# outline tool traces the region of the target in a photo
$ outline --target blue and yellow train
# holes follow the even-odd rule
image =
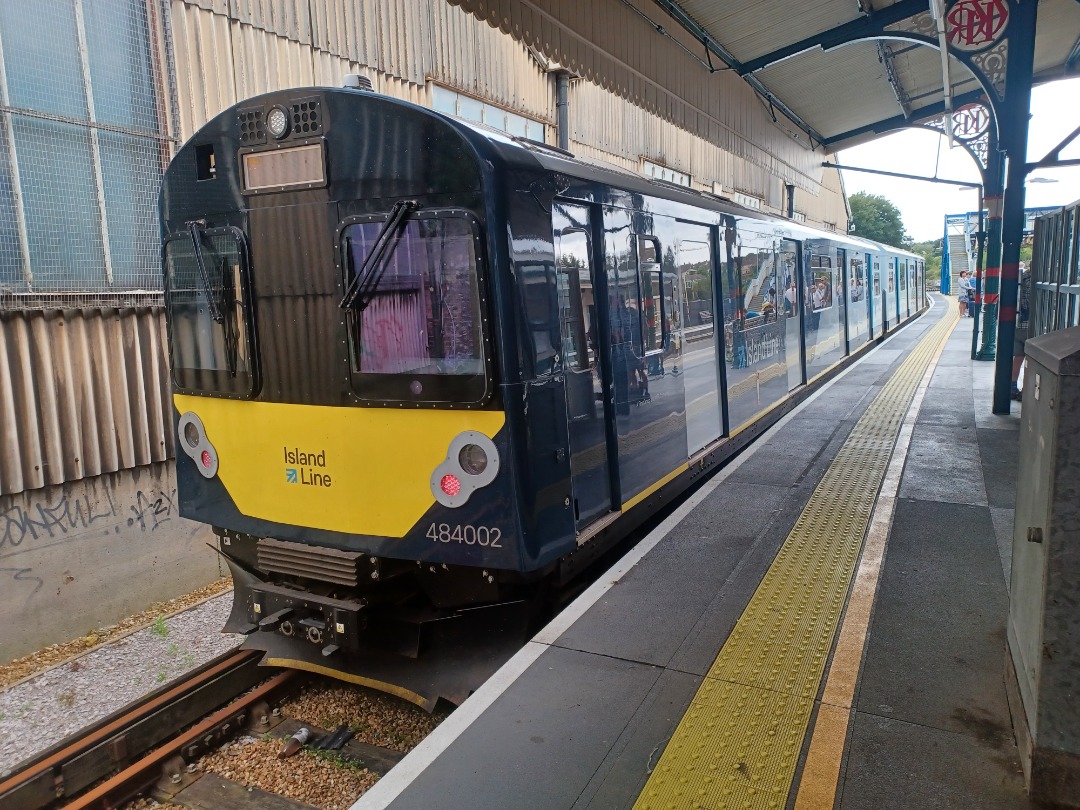
[[[235,603],[227,629],[247,634],[246,646],[266,650],[268,663],[326,672],[385,688],[429,707],[439,695],[458,700],[501,660],[484,646],[522,639],[540,595],[564,583],[666,503],[730,458],[849,357],[923,310],[924,264],[910,253],[741,208],[725,199],[586,162],[547,145],[505,135],[404,102],[358,89],[308,88],[253,97],[219,114],[182,147],[166,172],[160,202],[181,514],[212,525],[235,578]]]

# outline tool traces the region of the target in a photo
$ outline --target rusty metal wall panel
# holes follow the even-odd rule
[[[555,122],[553,82],[528,51],[524,44],[450,6],[443,0],[425,0],[431,5],[433,24],[430,48],[432,55],[427,76],[433,80],[481,97],[485,100],[550,124]]]
[[[833,226],[841,233],[847,233],[847,228],[849,212],[844,199],[842,177],[838,169],[828,168],[823,175],[822,185],[826,192],[816,202],[816,207],[820,214],[820,222]],[[797,195],[795,207],[797,211],[807,212],[807,202]]]
[[[760,198],[774,212],[782,212],[786,203],[782,179],[791,168],[762,148],[750,152],[752,161],[720,149],[701,136],[679,129],[589,82],[577,81],[571,83],[569,98],[572,124],[570,149],[578,156],[616,166],[639,174],[641,157],[689,174],[695,188],[711,191],[713,182],[720,182],[726,197],[738,191]],[[803,177],[797,197],[797,208],[813,223],[846,221],[846,215],[838,220],[837,207],[843,210],[843,200],[837,188]],[[575,114],[582,109],[589,111],[588,115]]]
[[[15,493],[166,460],[173,451],[164,322],[163,309],[157,307],[135,310],[98,309],[13,312],[0,315],[0,415],[3,419],[0,441],[0,494]]]
[[[430,0],[379,0],[375,10],[378,30],[378,67],[382,72],[417,83],[422,83],[425,78],[428,60],[425,46],[430,40],[431,15]]]
[[[181,140],[186,140],[208,120],[237,101],[234,79],[231,33],[233,22],[226,16],[209,12],[182,0],[174,0],[171,6]]]
[[[354,0],[348,3],[337,0],[311,0],[312,47],[328,54],[363,64],[374,64],[372,57],[377,52],[378,30],[375,0]]]
[[[301,43],[248,25],[234,23],[232,27],[232,49],[235,93],[238,100],[284,88],[309,86],[314,84],[312,50]]]
[[[521,41],[653,115],[705,138],[720,148],[804,189],[817,190],[821,175],[820,156],[807,147],[804,135],[798,140],[795,126],[782,121],[778,124],[745,81],[727,72],[710,74],[694,54],[701,44],[686,40],[682,29],[669,31],[686,49],[668,38],[662,37],[642,15],[651,19],[659,10],[642,0],[634,0],[632,9],[620,0],[594,0],[588,4],[573,0],[448,0],[487,23],[504,27],[500,15],[509,14],[511,30],[520,25]]]
[[[255,28],[307,45],[312,44],[311,35],[312,28],[310,10],[307,0],[231,0],[229,16],[239,22],[248,24]]]

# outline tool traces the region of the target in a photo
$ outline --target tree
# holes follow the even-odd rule
[[[926,276],[927,280],[939,281],[942,257],[942,238],[923,242],[913,243],[907,246],[907,249],[924,257]]]
[[[854,224],[853,234],[858,236],[889,245],[899,247],[909,243],[901,218],[899,209],[883,196],[859,192],[848,198]]]

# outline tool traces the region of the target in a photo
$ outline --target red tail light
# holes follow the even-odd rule
[[[457,496],[461,490],[461,484],[459,479],[453,474],[446,474],[441,478],[440,487],[445,494],[452,497]]]

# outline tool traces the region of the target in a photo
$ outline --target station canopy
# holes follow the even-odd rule
[[[831,153],[903,127],[921,123],[985,98],[988,93],[1003,97],[1010,36],[1009,20],[1018,0],[448,0],[519,39],[547,57],[691,131],[705,132],[699,113],[724,120],[723,108],[743,93],[732,82],[743,80],[769,109],[775,121],[808,146]],[[1080,74],[1080,2],[1076,0],[1039,0],[1035,35],[1034,78],[1036,84]]]
[[[727,53],[735,70],[756,80],[831,152],[943,113],[946,102],[944,70],[940,50],[925,43],[891,38],[912,34],[938,39],[933,0],[750,0],[680,0],[658,3],[690,31],[712,39]],[[1004,83],[1007,43],[984,50],[999,27],[1007,24],[1008,4],[1002,0],[969,0],[965,3],[943,3],[950,100],[953,109],[984,94],[978,79],[956,55],[970,55],[992,82]],[[1080,74],[1080,3],[1075,0],[1039,0],[1034,53],[1035,84]],[[873,38],[847,41],[860,35]]]

